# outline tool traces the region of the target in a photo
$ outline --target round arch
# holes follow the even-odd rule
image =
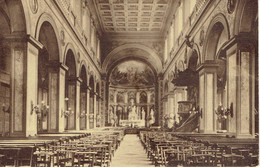
[[[69,42],[66,46],[65,50],[64,54],[65,53],[63,57],[63,63],[66,64],[67,60],[67,56],[69,52],[71,52],[69,53],[73,56],[73,60],[75,63],[75,77],[78,77],[79,71],[78,65],[76,57],[76,54],[74,46],[70,43]]]
[[[39,34],[38,41],[41,42],[44,47],[48,53],[49,55],[49,60],[56,61],[60,62],[59,61],[59,48],[57,39],[56,35],[52,26],[49,22],[45,21],[41,26],[39,32]]]
[[[100,89],[101,91],[100,86],[100,82],[98,80],[96,83],[96,91],[99,96],[100,96]]]
[[[109,53],[105,59],[102,65],[102,69],[105,71],[108,71],[110,64],[115,60],[113,59],[116,54],[124,50],[129,49],[138,49],[146,52],[149,54],[143,59],[148,58],[146,59],[150,62],[149,63],[154,65],[154,69],[158,72],[162,70],[162,62],[161,60],[154,50],[144,45],[136,44],[124,44],[126,45],[122,45],[116,48]],[[132,57],[134,55],[128,55],[124,58]],[[121,59],[122,58],[117,58],[116,62],[117,61]]]
[[[205,40],[206,42],[204,43],[202,57],[202,62],[205,62],[205,60],[215,60],[216,52],[217,52],[219,48],[217,48],[219,44],[219,41],[225,42],[230,39],[230,35],[229,26],[227,20],[223,14],[221,13],[219,13],[213,18],[208,27]]]
[[[93,74],[91,74],[89,78],[89,87],[90,87],[92,91],[95,91],[95,83]]]
[[[1,35],[6,34],[10,34],[11,32],[11,26],[10,19],[7,13],[1,8],[0,9],[0,24],[1,22],[0,27],[0,33]]]
[[[74,53],[73,52],[71,49],[69,49],[66,54],[66,58],[65,65],[69,68],[68,71],[68,75],[71,76],[75,77],[79,76],[77,74],[77,66]]]
[[[258,12],[257,11],[258,5],[258,1],[254,0],[250,1],[246,0],[240,0],[236,11],[234,22],[234,35],[238,35],[241,32],[251,32],[253,29],[252,23],[256,17]]]
[[[194,43],[193,47],[192,47],[188,53],[187,66],[188,68],[189,62],[194,53],[196,53],[198,57],[197,65],[198,64],[199,66],[202,62],[202,60],[200,50],[198,44]]]
[[[81,78],[83,83],[86,84],[87,84],[87,75],[86,66],[83,64],[80,69],[80,78]]]
[[[31,26],[32,28],[31,23],[31,18],[29,12],[30,9],[29,8],[28,1],[20,1],[23,7],[24,16],[26,25],[25,24],[26,28],[26,34],[29,34],[34,35],[31,30]]]
[[[79,65],[79,74],[81,74],[83,68],[85,68],[86,72],[86,76],[87,82],[88,84],[88,70],[87,66],[88,68],[86,61],[84,60],[82,60]]]
[[[157,75],[157,72],[155,68],[154,70],[154,67],[148,62],[137,56],[132,56],[131,58],[129,57],[118,60],[110,64],[110,66],[107,70],[107,79],[109,80],[110,75],[114,68],[121,63],[131,60],[136,60],[142,62],[146,64],[152,69],[155,79],[156,79]]]
[[[140,94],[140,101],[139,99],[140,103],[147,103],[147,98],[148,100],[147,93],[145,91],[141,91]]]
[[[59,36],[58,29],[55,22],[50,14],[46,13],[43,13],[39,18],[36,24],[36,26],[35,35],[34,35],[37,40],[39,40],[40,32],[42,25],[47,22],[50,24],[53,29],[55,34],[56,40],[58,47],[59,58],[59,62],[62,62],[62,56],[63,58],[61,51],[61,45],[58,39],[59,39]]]
[[[27,33],[28,29],[27,23],[26,21],[30,20],[25,17],[29,15],[27,14],[25,14],[25,9],[24,11],[23,5],[21,1],[11,0],[9,0],[4,3],[6,5],[7,9],[8,12],[7,12],[10,19],[10,24],[13,32],[15,32],[15,31]]]
[[[196,49],[193,49],[190,56],[189,57],[187,64],[187,68],[189,68],[193,70],[194,71],[196,71],[199,64],[200,64],[199,59],[199,55]]]

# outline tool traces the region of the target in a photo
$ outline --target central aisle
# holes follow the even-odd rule
[[[125,136],[118,149],[115,153],[114,157],[112,159],[111,167],[153,167],[155,166],[151,164],[153,163],[147,158],[147,154],[145,152],[141,143],[141,142],[137,136],[138,135],[125,135]]]

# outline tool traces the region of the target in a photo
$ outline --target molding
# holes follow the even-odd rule
[[[217,68],[219,65],[213,60],[207,60],[199,66],[196,71],[200,71],[205,68]]]
[[[70,70],[69,69],[69,67],[64,64],[60,63],[60,68],[66,71]]]
[[[29,43],[30,43],[34,46],[39,49],[43,49],[44,45],[43,47],[43,44],[42,44],[32,36],[31,35],[27,35],[27,39]]]
[[[106,32],[108,33],[104,33],[103,38],[111,40],[111,38],[114,40],[118,39],[122,40],[123,39],[132,40],[130,39],[135,40],[133,39],[149,40],[150,42],[151,38],[153,40],[163,40],[163,38],[160,34],[156,33],[143,33],[139,32],[133,33],[135,32],[131,33],[120,33]]]

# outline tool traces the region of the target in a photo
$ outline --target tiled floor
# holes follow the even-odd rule
[[[155,166],[151,164],[153,163],[148,159],[144,149],[137,135],[126,135],[120,145],[118,149],[115,153],[114,157],[112,158],[111,167],[153,167]]]

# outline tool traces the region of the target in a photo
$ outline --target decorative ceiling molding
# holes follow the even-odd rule
[[[92,0],[92,4],[94,4],[96,11],[97,16],[101,26],[102,31],[107,34],[121,33],[132,34],[136,35],[136,36],[145,34],[149,36],[153,36],[157,37],[163,34],[167,20],[169,15],[172,15],[173,5],[175,1],[169,0]]]

